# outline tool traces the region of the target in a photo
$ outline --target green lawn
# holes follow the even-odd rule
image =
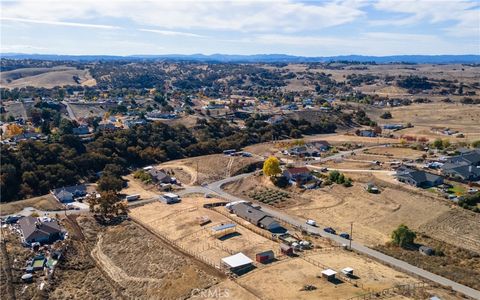
[[[459,185],[454,185],[453,187],[448,190],[450,191],[448,192],[453,193],[458,196],[463,195],[466,193],[466,190],[463,186]]]

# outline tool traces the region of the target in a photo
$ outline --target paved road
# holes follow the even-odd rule
[[[473,289],[427,271],[367,247],[357,242],[352,241],[352,249],[372,257],[385,263],[444,286],[450,287],[456,291],[464,294],[475,299],[480,299],[480,291]],[[348,244],[349,240],[344,239],[336,235],[327,233],[322,230],[323,226],[316,227],[305,224],[305,220],[289,215],[283,211],[279,211],[270,207],[262,206],[262,210],[270,214],[276,218],[294,226],[299,227],[311,233],[326,237],[340,244]],[[230,201],[236,201],[245,200],[228,193],[221,189],[223,185],[229,182],[234,181],[250,176],[250,174],[243,174],[215,182],[203,187],[193,187],[185,189],[184,193],[195,192],[214,193]]]

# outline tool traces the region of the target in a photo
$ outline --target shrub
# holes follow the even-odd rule
[[[416,233],[408,228],[406,225],[402,224],[400,225],[399,225],[397,229],[393,231],[391,237],[394,244],[403,248],[413,244],[416,237]]]

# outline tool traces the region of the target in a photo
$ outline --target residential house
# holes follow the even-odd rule
[[[443,177],[430,173],[418,170],[405,167],[401,167],[396,170],[395,175],[398,181],[406,183],[414,186],[423,188],[427,188],[443,184]]]
[[[63,187],[55,189],[51,191],[54,196],[59,202],[64,203],[68,203],[73,202],[76,198],[85,196],[87,193],[87,189],[85,185],[74,185],[76,186]]]
[[[303,182],[310,180],[312,176],[309,169],[305,167],[296,167],[292,168],[288,168],[284,170],[283,175],[289,180],[295,181],[299,180]]]
[[[285,232],[285,230],[273,217],[261,210],[245,202],[241,202],[234,205],[229,206],[229,209],[238,216],[246,220],[255,225],[275,233]]]
[[[21,218],[18,222],[23,238],[24,242],[30,244],[35,242],[42,243],[51,243],[61,238],[62,236],[62,229],[60,225],[57,220],[49,218],[37,218],[28,216]]]
[[[159,170],[155,168],[153,168],[147,171],[151,175],[154,182],[163,183],[170,183],[172,182],[172,178],[162,170]]]
[[[469,150],[465,149],[461,149],[460,155],[454,156],[446,160],[442,167],[442,171],[445,175],[453,178],[457,178],[466,181],[473,181],[480,180],[480,149]]]
[[[376,131],[370,130],[358,130],[357,134],[358,136],[369,137],[375,137],[378,135],[374,132]]]

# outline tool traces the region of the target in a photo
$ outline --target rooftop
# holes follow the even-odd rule
[[[252,263],[253,261],[248,257],[242,253],[241,252],[234,255],[228,257],[222,258],[222,262],[227,265],[231,268],[234,268],[247,265]]]

